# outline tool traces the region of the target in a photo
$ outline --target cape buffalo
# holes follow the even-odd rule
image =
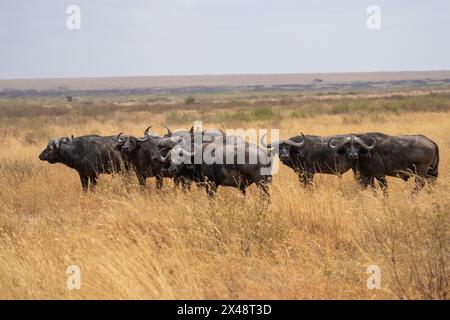
[[[344,156],[352,163],[354,169],[358,172],[361,184],[366,187],[370,184],[373,186],[376,178],[385,193],[387,188],[386,176],[400,177],[406,182],[411,176],[415,176],[415,190],[419,190],[428,182],[434,181],[438,177],[439,154],[439,149],[437,144],[428,138],[422,135],[409,135],[391,136],[374,132],[376,133],[358,134],[354,134],[343,136],[332,137],[328,142],[329,149]]]
[[[330,137],[325,137],[309,135],[302,134],[292,137],[286,140],[281,140],[268,144],[264,143],[265,135],[261,136],[261,145],[273,150],[275,154],[277,152],[282,163],[292,169],[297,173],[299,180],[305,187],[311,185],[315,174],[320,173],[337,175],[341,175],[351,169],[351,163],[344,156],[329,149],[327,143]]]
[[[76,170],[79,174],[83,191],[86,192],[89,186],[93,192],[97,183],[98,175],[104,173],[109,174],[118,172],[129,169],[129,164],[114,147],[116,144],[116,136],[110,136],[88,135],[75,138],[56,138],[50,139],[46,148],[39,154],[39,159],[51,163],[62,163]]]
[[[163,179],[162,164],[158,161],[153,160],[159,153],[158,144],[162,139],[162,137],[155,134],[149,134],[148,132],[151,126],[144,131],[144,138],[139,138],[132,136],[123,136],[123,133],[119,133],[116,138],[117,144],[115,148],[118,150],[126,157],[133,167],[136,173],[140,187],[145,187],[147,178],[152,177],[156,177],[156,185],[157,189],[161,189],[163,184]]]
[[[191,144],[194,148],[194,152],[188,151],[179,144],[172,147],[167,151],[165,156],[161,154],[160,161],[168,166],[164,169],[176,176],[182,177],[190,179],[198,184],[205,186],[207,194],[213,198],[219,186],[232,186],[240,189],[244,195],[248,186],[255,183],[265,197],[269,195],[268,185],[271,181],[272,177],[270,173],[271,163],[270,158],[267,153],[256,145],[237,139],[232,144],[230,135],[227,137],[217,138],[210,142],[205,142],[200,145]],[[163,142],[161,151],[168,148]],[[196,163],[197,156],[200,156],[200,163]],[[255,161],[248,161],[251,159]]]

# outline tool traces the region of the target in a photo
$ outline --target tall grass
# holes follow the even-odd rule
[[[412,193],[412,184],[391,178],[388,198],[383,196],[381,191],[361,190],[349,172],[341,179],[333,176],[317,175],[311,190],[301,187],[295,174],[283,165],[273,179],[270,204],[267,208],[260,204],[257,190],[252,187],[245,199],[236,189],[220,188],[216,201],[209,201],[204,190],[194,187],[191,192],[174,191],[172,182],[166,179],[163,191],[157,192],[152,181],[145,192],[140,192],[136,180],[129,186],[118,176],[101,176],[96,194],[82,194],[77,172],[63,166],[41,162],[37,157],[49,137],[96,132],[107,135],[121,131],[138,134],[150,123],[160,135],[170,113],[155,113],[144,109],[130,113],[121,110],[102,114],[40,115],[14,117],[11,113],[0,116],[0,126],[2,131],[0,165],[0,298],[48,298],[83,299],[92,298],[181,299],[249,298],[288,299],[448,299],[448,272],[450,257],[450,182],[448,172],[450,168],[450,114],[443,112],[405,112],[398,115],[386,109],[379,115],[383,120],[377,121],[364,117],[362,121],[343,121],[343,114],[318,113],[311,117],[289,117],[290,110],[281,109],[274,104],[270,106],[229,109],[228,116],[244,126],[271,127],[279,114],[276,124],[284,138],[303,132],[324,135],[347,132],[380,131],[390,134],[422,133],[439,143],[441,150],[440,176],[436,185],[427,187],[417,195]],[[381,268],[381,289],[369,290],[366,285],[366,267],[374,264]],[[81,290],[69,290],[66,285],[68,265],[78,265],[81,270]],[[215,117],[205,112],[205,127],[236,123],[226,118],[225,109]],[[192,119],[173,118],[174,122],[186,128],[201,111],[180,109],[179,114],[192,113]],[[380,106],[391,103],[381,100]]]

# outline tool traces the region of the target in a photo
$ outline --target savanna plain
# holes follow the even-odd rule
[[[126,96],[1,98],[0,105],[0,298],[7,299],[366,299],[449,299],[450,223],[450,97],[449,92],[407,91],[395,94],[361,93],[300,94],[284,92],[207,94],[192,96]],[[270,205],[262,204],[255,186],[251,187],[245,199],[237,189],[221,187],[215,200],[209,200],[204,190],[194,187],[188,192],[176,191],[171,180],[165,179],[163,190],[158,192],[152,179],[148,180],[147,190],[141,192],[135,178],[131,183],[118,176],[101,175],[96,193],[82,193],[77,172],[60,164],[51,165],[37,158],[51,137],[91,134],[111,135],[123,132],[141,137],[146,126],[153,125],[152,133],[165,134],[164,124],[173,128],[190,128],[194,120],[202,120],[204,128],[278,128],[282,139],[301,133],[323,135],[377,131],[389,134],[424,134],[440,146],[439,176],[436,184],[427,186],[421,192],[413,193],[413,182],[388,177],[389,192],[386,198],[380,190],[361,190],[350,171],[341,178],[317,174],[311,189],[301,186],[295,173],[283,165],[273,179]],[[72,291],[67,288],[67,267],[75,264],[81,269],[81,287]],[[379,266],[381,273],[381,288],[370,290],[367,286],[369,265]]]

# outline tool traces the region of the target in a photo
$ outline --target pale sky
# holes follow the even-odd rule
[[[450,70],[450,0],[444,0],[340,0],[126,0],[0,0],[0,79],[25,78],[209,74],[345,72],[374,71],[437,70]],[[381,30],[370,30],[365,26],[368,15],[365,11],[369,5],[378,5],[381,10]],[[67,7],[73,4],[81,8],[81,30],[70,30],[66,27]]]

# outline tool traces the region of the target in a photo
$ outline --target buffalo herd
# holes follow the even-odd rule
[[[391,136],[376,132],[328,136],[299,135],[283,140],[267,143],[264,134],[260,140],[260,145],[249,142],[238,136],[228,135],[221,130],[180,130],[173,132],[169,128],[164,136],[151,133],[149,126],[144,132],[143,138],[121,133],[113,136],[90,135],[75,137],[52,138],[38,159],[52,163],[62,163],[78,171],[83,191],[94,190],[99,174],[122,173],[126,175],[135,171],[140,187],[145,188],[147,178],[155,177],[156,181],[156,189],[162,189],[164,177],[173,179],[177,188],[180,184],[184,191],[190,190],[192,184],[205,188],[208,195],[213,197],[219,186],[230,186],[240,189],[245,196],[247,187],[254,184],[258,187],[262,197],[269,198],[269,185],[272,180],[272,158],[277,153],[282,163],[292,169],[298,176],[302,185],[310,186],[316,173],[340,175],[351,169],[362,187],[375,187],[375,179],[386,195],[387,189],[386,176],[398,177],[406,181],[413,176],[415,180],[415,190],[420,190],[426,183],[435,181],[438,175],[439,149],[437,144],[423,135],[407,135]]]

